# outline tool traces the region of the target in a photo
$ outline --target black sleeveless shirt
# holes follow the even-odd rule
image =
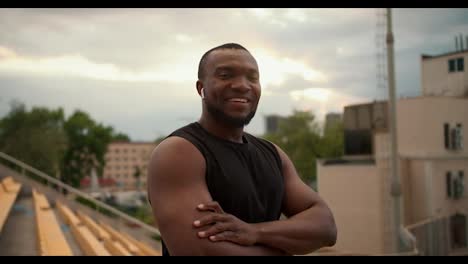
[[[277,220],[280,218],[284,189],[281,159],[274,145],[267,141],[244,132],[243,143],[237,143],[214,136],[205,130],[198,122],[194,122],[173,132],[167,137],[176,136],[181,137],[192,143],[201,153],[204,157],[206,162],[206,171],[205,178],[208,189],[214,201],[217,201],[225,212],[233,215],[247,223],[254,223]],[[163,256],[168,256],[169,252],[162,241]]]

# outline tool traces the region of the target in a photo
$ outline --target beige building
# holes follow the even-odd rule
[[[123,189],[136,189],[137,185],[137,180],[134,173],[139,169],[141,174],[140,177],[140,188],[146,188],[147,172],[147,168],[150,156],[153,150],[156,146],[156,143],[150,142],[113,142],[108,145],[108,149],[105,155],[106,163],[103,174],[104,179],[113,179],[116,183],[117,187]]]
[[[421,72],[422,96],[468,96],[468,72],[465,64],[468,59],[468,50],[464,50],[436,56],[422,55],[421,58]]]
[[[438,85],[423,90],[426,96],[398,100],[396,105],[399,172],[402,194],[401,204],[402,226],[416,237],[418,245],[431,252],[436,252],[435,248],[427,249],[428,245],[437,242],[437,247],[444,249],[437,252],[454,252],[459,249],[464,249],[468,252],[467,240],[468,232],[467,228],[468,198],[462,187],[467,185],[468,159],[467,139],[468,135],[468,97],[461,95],[456,86],[453,93],[436,94],[428,96],[429,91],[436,92]],[[391,193],[391,183],[389,157],[389,134],[386,102],[374,102],[366,104],[345,107],[344,116],[345,155],[342,159],[317,161],[317,181],[318,191],[331,207],[336,219],[338,230],[338,240],[333,249],[338,251],[365,254],[389,254],[399,251],[395,242],[394,217],[395,213]],[[435,231],[422,232],[419,226],[445,219]],[[432,74],[431,70],[423,60],[423,75]],[[425,85],[431,83],[427,77]],[[431,64],[435,61],[428,60],[427,64]]]

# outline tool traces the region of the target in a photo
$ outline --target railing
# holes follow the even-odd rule
[[[406,251],[395,254],[395,255],[404,256],[415,256],[420,255],[420,253],[418,249],[418,243],[416,238],[413,233],[411,233],[409,229],[405,227],[401,226],[400,231],[401,237],[405,239],[404,240],[405,247],[409,249],[409,251]]]
[[[406,227],[414,235],[418,242],[418,250],[421,255],[432,256],[445,256],[455,254],[455,252],[460,252],[463,254],[468,255],[468,248],[467,246],[460,248],[453,248],[451,241],[452,239],[450,229],[450,219],[451,215],[440,215],[442,216],[432,217]],[[467,215],[467,210],[462,210],[465,216]]]
[[[113,207],[106,204],[101,201],[94,198],[90,195],[77,189],[70,186],[57,179],[46,174],[2,152],[0,152],[0,158],[20,167],[22,175],[27,176],[26,172],[32,173],[34,175],[46,181],[46,183],[52,183],[65,190],[72,194],[92,202],[94,203],[95,207],[94,209],[99,212],[99,207],[106,210],[119,218],[120,222],[122,219],[139,226],[145,231],[149,233],[153,237],[160,238],[160,233],[158,229],[143,222]]]

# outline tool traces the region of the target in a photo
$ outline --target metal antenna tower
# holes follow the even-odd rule
[[[387,62],[386,39],[386,32],[387,22],[386,18],[387,12],[385,8],[377,8],[376,11],[376,27],[375,36],[376,58],[376,83],[378,97],[383,97],[377,99],[384,99],[388,90],[388,73]]]

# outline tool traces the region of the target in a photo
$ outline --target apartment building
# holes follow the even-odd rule
[[[465,63],[468,59],[468,46],[467,49],[463,50],[435,56],[425,55],[421,55],[421,87],[423,96],[468,96],[468,72],[466,69]]]
[[[152,142],[113,142],[108,145],[108,149],[105,155],[106,165],[103,172],[103,179],[112,179],[112,181],[116,183],[115,188],[128,190],[137,189],[138,185],[139,184],[141,189],[145,189],[147,180],[147,168],[150,156],[157,144]],[[138,170],[140,174],[139,183],[135,176]]]
[[[464,189],[467,183],[468,161],[468,97],[466,93],[468,85],[463,59],[467,52],[460,51],[446,55],[426,57],[422,61],[423,95],[419,97],[399,99],[396,104],[398,156],[398,172],[401,183],[401,222],[406,228],[442,217],[449,219],[446,232],[441,235],[434,233],[432,240],[448,241],[446,246],[450,252],[459,248],[467,248],[467,235],[468,197]],[[338,239],[334,249],[339,251],[366,254],[387,254],[399,251],[395,238],[398,231],[394,229],[394,218],[395,214],[391,192],[390,156],[387,102],[383,101],[344,107],[344,128],[345,154],[341,159],[317,161],[317,181],[318,191],[331,207],[336,219],[338,230]],[[461,72],[451,72],[453,61]],[[453,84],[453,78],[463,79],[462,84]],[[465,79],[451,74],[458,74]]]

